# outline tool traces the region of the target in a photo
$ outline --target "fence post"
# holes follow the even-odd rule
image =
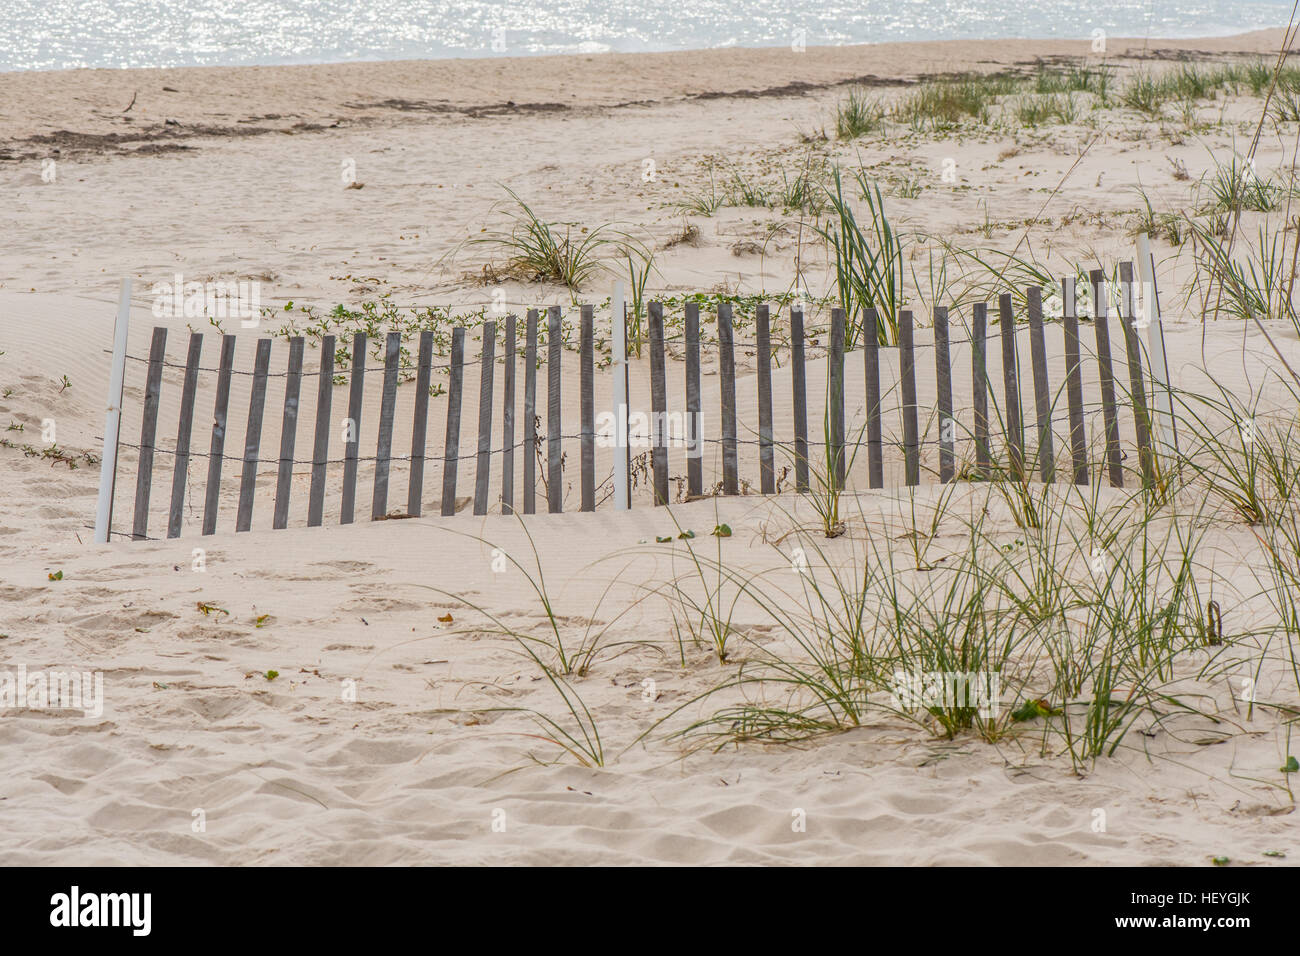
[[[503,352],[504,365],[503,372],[503,454],[501,495],[503,515],[514,514],[515,395],[517,358],[516,353],[516,316],[510,313],[506,318],[505,344]]]
[[[703,444],[703,428],[701,400],[699,321],[699,305],[692,302],[685,305],[686,374],[686,422],[688,446],[687,451],[687,492],[690,497],[703,495],[702,470]]]
[[[939,476],[941,484],[953,480],[955,472],[955,421],[953,417],[953,407],[949,341],[949,329],[948,308],[936,305],[934,309],[934,330],[937,384],[937,395],[939,430]]]
[[[480,371],[479,426],[473,511],[474,515],[486,515],[488,508],[488,493],[490,477],[492,417],[492,402],[494,386],[495,348],[496,321],[487,321],[483,327],[481,342]]]
[[[273,529],[282,529],[287,527],[296,439],[304,349],[304,340],[300,335],[290,339],[290,350],[282,415],[281,441],[276,493],[273,517]]]
[[[147,537],[148,513],[152,482],[153,459],[156,437],[156,428],[160,398],[162,368],[165,360],[167,329],[156,326],[153,331],[146,385],[141,430],[132,539],[142,540]]]
[[[1125,343],[1130,375],[1130,395],[1134,416],[1141,475],[1145,487],[1151,487],[1155,481],[1155,468],[1152,456],[1149,409],[1146,401],[1140,340],[1135,327],[1134,289],[1133,284],[1134,275],[1132,262],[1122,261],[1119,266],[1121,285],[1121,325],[1124,331]]]
[[[208,472],[205,488],[205,503],[202,535],[215,534],[219,504],[220,482],[224,459],[224,444],[228,415],[229,397],[236,343],[235,335],[222,335],[222,348],[214,406],[213,425],[210,443]]]
[[[806,492],[809,488],[809,473],[806,395],[806,374],[804,332],[804,316],[802,304],[796,303],[791,306],[790,317],[792,354],[791,359],[792,400],[794,439],[794,460],[797,492]]]
[[[179,417],[167,537],[174,538],[179,537],[183,514],[185,489],[187,484],[194,411],[203,338],[202,333],[191,333]]]
[[[524,402],[523,495],[523,515],[535,514],[536,504],[537,436],[536,393],[537,367],[537,335],[538,309],[528,309],[526,313]]]
[[[1108,326],[1105,274],[1099,269],[1090,272],[1093,294],[1094,320],[1099,368],[1100,389],[1102,397],[1106,452],[1111,484],[1115,487],[1123,487],[1123,472],[1115,397],[1113,368]]]
[[[1062,292],[1066,369],[1067,395],[1069,410],[1071,451],[1075,485],[1085,485],[1089,484],[1086,439],[1084,428],[1080,348],[1077,311],[1076,280],[1074,276],[1062,278]]]
[[[354,520],[355,490],[357,475],[361,418],[364,393],[364,379],[367,351],[367,338],[365,334],[358,332],[354,334],[350,376],[349,407],[347,424],[350,441],[345,441],[344,467],[340,524],[348,524]]]
[[[594,413],[594,308],[590,305],[582,305],[580,309],[580,356],[581,478],[581,510],[587,512],[595,511],[595,436]]]
[[[769,314],[768,304],[758,304],[756,311],[757,376],[760,466],[760,490],[762,494],[774,494],[776,490],[774,459],[774,440],[772,414],[771,357]]]
[[[563,437],[561,395],[562,351],[562,314],[560,306],[551,306],[548,310],[548,423],[547,432],[548,471],[547,476],[548,513],[562,513],[563,505],[562,442]]]
[[[443,517],[455,514],[455,497],[459,455],[462,393],[464,369],[464,350],[465,328],[458,327],[453,330],[448,395],[448,404],[443,463],[443,487],[440,513]]]
[[[865,381],[867,424],[867,442],[869,477],[869,487],[873,489],[883,488],[883,439],[881,417],[881,388],[880,383],[878,314],[875,308],[866,308],[863,320]]]
[[[667,440],[665,427],[667,418],[663,318],[662,302],[654,301],[649,304],[648,313],[650,357],[651,424],[653,487],[655,505],[665,505],[669,503],[669,488]]]
[[[831,311],[831,323],[828,356],[828,404],[830,468],[827,478],[833,488],[842,490],[845,486],[846,471],[845,452],[845,405],[844,380],[845,311],[834,307]]]
[[[328,335],[322,339],[318,380],[316,415],[313,448],[313,459],[309,492],[308,527],[316,527],[322,524],[325,479],[327,470],[336,340],[334,336]]]
[[[717,309],[717,325],[720,367],[723,483],[723,494],[728,495],[738,495],[737,431],[734,352],[731,303],[721,302]]]
[[[1017,358],[1015,321],[1012,297],[1008,292],[999,296],[999,315],[1002,352],[1005,405],[1005,423],[1010,461],[1010,468],[1013,480],[1022,483],[1026,481],[1024,462],[1022,421],[1019,386],[1019,374]]]
[[[395,409],[401,342],[401,332],[389,332],[386,338],[384,372],[376,452],[375,471],[372,490],[372,520],[384,517],[387,512],[387,500],[392,454],[392,434]]]
[[[978,473],[986,480],[991,477],[991,458],[989,440],[988,397],[990,386],[987,371],[987,303],[975,303],[973,307],[972,336],[973,409],[976,462]]]
[[[905,465],[905,483],[909,486],[919,485],[920,474],[918,412],[915,373],[914,338],[914,316],[910,310],[901,310],[899,314],[898,333],[902,395],[901,403]]]
[[[420,335],[416,389],[414,401],[410,468],[408,475],[408,515],[418,518],[422,513],[422,505],[426,451],[429,392],[432,368],[433,330],[423,330]]]
[[[95,525],[95,542],[108,543],[111,529],[118,446],[119,439],[128,337],[131,282],[130,278],[123,278],[120,287],[119,304],[114,326],[112,361],[105,419]]]
[[[616,510],[628,510],[630,506],[628,443],[628,380],[624,286],[621,280],[615,284],[611,299],[612,365],[612,410],[614,418],[614,450],[613,473],[614,498]]]

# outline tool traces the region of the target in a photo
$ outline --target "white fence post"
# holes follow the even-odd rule
[[[1139,280],[1143,291],[1143,310],[1149,322],[1148,328],[1149,362],[1154,383],[1152,404],[1155,411],[1155,430],[1161,450],[1169,460],[1177,455],[1177,431],[1172,406],[1172,396],[1167,365],[1167,357],[1156,284],[1154,260],[1148,235],[1142,232],[1137,238]]]
[[[109,541],[115,485],[116,463],[120,430],[128,333],[131,286],[131,278],[122,278],[119,305],[114,327],[113,353],[102,446],[101,467],[95,525],[95,542],[104,544]]]
[[[611,300],[612,350],[612,409],[614,417],[614,452],[613,481],[616,510],[630,510],[628,443],[628,379],[624,285],[619,280],[615,285]]]

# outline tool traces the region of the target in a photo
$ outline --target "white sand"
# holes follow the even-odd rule
[[[524,575],[492,572],[492,544],[531,565],[527,536],[514,518],[435,517],[441,471],[426,474],[425,518],[369,523],[371,470],[362,468],[355,526],[338,527],[339,468],[331,469],[324,528],[304,529],[307,468],[295,469],[293,529],[269,531],[275,468],[262,465],[254,533],[232,533],[239,464],[227,462],[219,534],[200,539],[201,464],[180,540],[90,545],[98,468],[55,465],[0,448],[0,643],[5,667],[102,670],[105,712],[95,719],[31,708],[4,711],[0,734],[7,756],[0,858],[11,864],[292,863],[625,863],[1206,864],[1211,856],[1268,865],[1264,851],[1299,853],[1278,768],[1287,758],[1286,730],[1265,710],[1248,716],[1226,683],[1200,688],[1219,723],[1184,717],[1130,735],[1117,755],[1076,776],[1064,756],[1042,756],[1035,732],[991,745],[969,736],[946,742],[890,718],[806,745],[695,751],[658,733],[636,742],[655,720],[736,672],[695,648],[681,667],[666,604],[646,599],[616,622],[590,675],[575,682],[605,741],[606,768],[583,769],[541,739],[521,707],[560,717],[563,705],[535,666],[481,616],[431,587],[483,606],[527,634],[545,635],[545,618]],[[263,296],[329,305],[391,291],[400,301],[485,303],[487,292],[459,278],[486,260],[475,253],[438,269],[432,263],[481,224],[504,181],[553,216],[630,222],[661,239],[679,226],[669,183],[701,184],[704,151],[755,167],[793,149],[843,91],[814,88],[801,95],[688,99],[690,93],[818,84],[1086,53],[1085,44],[1025,42],[784,51],[198,71],[100,71],[0,75],[0,145],[19,161],[0,164],[14,219],[0,255],[1,424],[24,423],[14,441],[37,444],[42,421],[53,418],[60,447],[99,453],[116,280],[263,276]],[[685,569],[682,545],[654,545],[679,522],[701,536],[721,520],[735,531],[721,546],[728,565],[753,574],[787,560],[769,542],[815,515],[792,495],[700,501],[661,509],[540,516],[527,521],[567,640]],[[906,211],[917,226],[951,234],[982,219],[978,199],[994,197],[994,220],[1033,217],[1076,155],[1071,143],[1032,136],[1006,161],[1008,142],[993,134],[980,142],[904,142],[910,161],[934,166],[956,151],[973,187],[952,198],[931,187]],[[786,288],[794,272],[792,239],[770,258],[733,256],[731,243],[765,233],[764,212],[731,209],[699,222],[704,244],[661,254],[662,289]],[[339,128],[285,135],[179,137],[194,150],[141,156],[64,148],[55,185],[41,183],[37,136],[61,129],[100,134],[124,131],[121,110],[137,89],[136,127],[176,118],[184,125],[343,123]],[[1128,186],[1177,156],[1207,166],[1203,143],[1147,145],[1133,127],[1098,144],[1051,209],[1133,209]],[[1204,389],[1206,374],[1243,396],[1279,366],[1257,332],[1225,323],[1169,328],[1170,362],[1180,386]],[[1241,634],[1267,615],[1251,591],[1255,533],[1223,512],[1203,545],[1224,585],[1225,630]],[[901,555],[910,497],[900,489],[858,495],[845,509]],[[1115,257],[1132,251],[1116,220],[1043,228],[1033,240]],[[469,105],[574,101],[572,109],[483,116],[348,107],[390,98]],[[737,662],[775,637],[752,605],[740,608]],[[317,355],[308,353],[297,458],[309,457]],[[1178,45],[1207,52],[1268,51],[1273,33]],[[1261,693],[1295,706],[1296,687],[1274,658],[1260,677]],[[123,440],[137,441],[144,370],[132,365]],[[172,447],[179,373],[167,373],[158,444]],[[261,445],[269,458],[279,446],[280,379],[273,379]],[[163,528],[172,462],[159,457],[150,529]],[[862,368],[857,352],[848,361],[850,432],[861,422]],[[145,354],[152,320],[144,293],[132,318],[131,353]],[[206,452],[214,375],[201,388],[193,448]],[[115,528],[128,528],[135,457],[125,455]],[[245,379],[237,380],[227,454],[241,453]],[[755,379],[747,368],[738,379],[741,423],[756,422]],[[959,414],[970,402],[969,352],[953,353]],[[917,368],[923,409],[935,392],[931,351],[922,348]],[[955,524],[930,543],[934,556],[962,550],[967,536]],[[790,420],[788,369],[774,380],[778,428]],[[468,375],[464,452],[472,448],[477,373]],[[442,447],[444,399],[431,403],[429,448]],[[363,190],[342,190],[338,164],[355,157]],[[985,499],[978,488],[959,491],[951,510],[967,515]],[[1296,334],[1271,327],[1289,362],[1300,369]],[[709,434],[716,434],[717,375],[705,377]],[[576,449],[570,445],[565,507],[577,508]],[[408,385],[399,402],[397,450],[409,441]],[[864,533],[857,528],[826,547],[845,559]],[[395,467],[388,502],[405,505],[406,470]],[[182,360],[187,329],[171,322],[169,357]],[[690,706],[666,731],[710,713],[721,701]],[[368,404],[362,452],[371,453],[376,407]],[[824,390],[824,363],[809,366],[810,395]],[[1053,380],[1060,374],[1060,330],[1050,330]],[[744,447],[741,474],[756,483],[756,453]],[[996,532],[1014,542],[1017,528],[995,508]],[[658,182],[639,182],[644,157],[657,158]],[[1260,164],[1279,162],[1284,143],[1263,144]],[[533,301],[534,289],[511,284],[509,302]],[[599,374],[596,408],[608,407],[608,374]],[[683,371],[672,363],[668,390],[677,403]],[[1236,131],[1226,126],[1202,136],[1221,147]],[[459,494],[469,495],[474,463],[465,461]],[[244,333],[239,367],[249,368],[252,334]],[[637,363],[632,386],[644,396],[647,370]],[[192,571],[194,547],[205,549],[206,570]],[[862,151],[874,163],[890,152],[875,143]],[[1174,285],[1187,266],[1171,259],[1167,274]],[[806,812],[806,832],[792,831],[793,811]],[[340,699],[347,680],[356,681],[357,702]],[[336,422],[347,390],[335,390]]]

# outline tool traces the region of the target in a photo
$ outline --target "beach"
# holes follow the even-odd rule
[[[1218,168],[1251,149],[1253,176],[1281,181],[1294,164],[1297,122],[1283,119],[1257,134],[1261,100],[1244,87],[1142,112],[1120,105],[1032,123],[884,124],[848,137],[836,127],[850,93],[893,105],[936,78],[1107,67],[1123,82],[1177,68],[1274,61],[1282,30],[1200,40],[1011,40],[300,66],[0,73],[0,182],[9,198],[0,267],[0,424],[7,495],[0,504],[0,644],[9,668],[102,672],[103,712],[87,717],[39,706],[9,706],[0,728],[8,759],[0,856],[8,865],[569,864],[1283,865],[1297,856],[1287,766],[1297,687],[1260,528],[1192,479],[1152,507],[1149,527],[1134,477],[1139,439],[1130,414],[1121,426],[1129,485],[1080,490],[1059,479],[1040,501],[1057,551],[989,481],[936,482],[904,488],[902,458],[890,457],[883,490],[853,480],[840,505],[848,533],[826,538],[814,505],[785,478],[779,494],[689,497],[680,491],[686,457],[672,451],[673,503],[655,508],[643,483],[625,513],[609,502],[612,449],[596,451],[601,506],[578,513],[575,461],[566,461],[563,515],[471,515],[466,470],[454,514],[444,518],[430,477],[420,518],[368,521],[373,464],[361,467],[358,522],[338,524],[339,474],[328,475],[324,527],[305,527],[309,467],[295,467],[289,528],[271,529],[274,451],[258,473],[254,530],[234,532],[235,481],[223,486],[218,533],[201,537],[198,492],[191,490],[180,538],[164,539],[172,461],[160,457],[149,541],[92,542],[119,280],[132,280],[129,354],[147,355],[151,328],[167,326],[171,360],[182,363],[186,335],[206,331],[204,367],[217,364],[216,332],[237,332],[239,368],[250,368],[256,336],[301,334],[337,304],[443,308],[490,317],[556,305],[595,304],[597,333],[607,351],[612,285],[634,279],[613,255],[578,290],[532,281],[484,238],[511,226],[512,194],[572,234],[604,228],[654,253],[648,297],[773,297],[775,328],[788,332],[788,302],[809,301],[810,337],[824,336],[836,265],[804,211],[769,202],[700,204],[738,181],[776,191],[814,163],[868,169],[897,227],[922,236],[903,263],[919,319],[917,381],[923,408],[937,400],[929,292],[996,286],[978,263],[953,255],[951,280],[935,271],[943,246],[1001,250],[1059,276],[1132,258],[1142,216],[1150,221],[1172,387],[1194,395],[1226,390],[1270,425],[1295,420],[1289,369],[1300,369],[1300,334],[1283,316],[1250,323],[1209,312],[1192,243],[1172,242],[1158,213],[1201,204]],[[803,644],[761,598],[819,619],[806,582],[836,566],[925,589],[945,580],[979,534],[990,589],[1037,560],[1085,590],[1098,574],[1087,514],[1119,522],[1103,550],[1155,534],[1165,554],[1195,536],[1200,592],[1178,597],[1192,613],[1214,601],[1228,642],[1179,647],[1149,686],[1194,706],[1145,705],[1092,757],[1050,728],[1052,712],[951,733],[881,706],[829,731],[787,740],[736,731],[742,704],[786,705],[804,690],[775,680],[771,662],[799,658]],[[263,314],[256,331],[158,315],[156,287],[177,277],[201,283],[256,282]],[[704,593],[726,605],[728,649],[684,638]],[[850,436],[866,422],[862,353],[850,350],[846,383]],[[740,348],[736,382],[741,423],[758,420],[754,353]],[[129,365],[122,441],[139,437],[145,383],[141,363]],[[182,368],[165,370],[159,445],[173,445]],[[955,414],[971,415],[971,352],[953,350]],[[128,531],[137,455],[121,460],[114,529]],[[1025,675],[1023,707],[1047,658],[1026,642],[1003,662]],[[792,418],[789,349],[773,371],[774,418]],[[715,353],[705,350],[702,403],[714,428],[722,379]],[[199,384],[195,447],[206,448],[214,381]],[[633,407],[647,403],[651,368],[646,354],[631,360]],[[671,341],[667,377],[673,407],[685,388],[684,355]],[[264,449],[281,447],[278,379],[261,436]],[[588,647],[597,644],[579,668],[556,665],[554,644]],[[396,447],[410,442],[410,386],[401,386]],[[1291,210],[1245,213],[1244,242]],[[819,355],[807,365],[809,395],[825,395],[828,369]],[[1066,345],[1059,321],[1048,325],[1053,381]],[[478,371],[468,378],[463,422],[477,422]],[[379,399],[366,398],[362,441],[372,446]],[[409,468],[396,465],[391,504],[405,501]],[[446,438],[440,403],[430,413],[429,446]],[[565,349],[566,403],[579,373],[576,353]],[[886,441],[900,439],[897,397],[887,409]],[[756,483],[758,452],[744,447],[741,476]],[[611,407],[604,367],[596,377],[596,410]],[[719,480],[719,455],[704,453],[705,488]],[[322,351],[308,330],[306,373],[314,375]],[[301,423],[317,412],[314,383],[304,387]],[[564,406],[563,433],[580,429],[577,406]],[[1007,268],[999,282],[1024,285],[1030,270]],[[470,326],[468,348],[477,357],[483,329]],[[243,449],[240,420],[227,447]],[[809,410],[817,433],[824,398]]]

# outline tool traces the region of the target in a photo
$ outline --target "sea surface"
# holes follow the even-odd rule
[[[955,0],[507,0],[367,0],[0,0],[0,71],[64,69],[310,63],[402,59],[650,51],[798,45],[810,46],[911,40],[1025,37],[1088,38],[1098,29],[1112,36],[1180,37],[1222,35],[1287,24],[1294,0]]]

